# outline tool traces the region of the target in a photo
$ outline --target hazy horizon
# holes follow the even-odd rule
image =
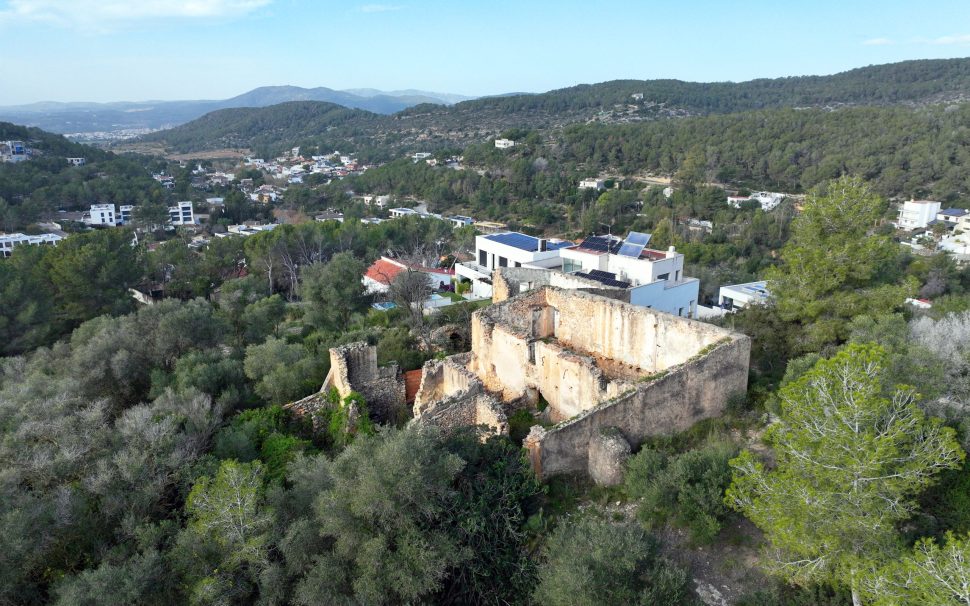
[[[411,89],[472,96],[543,91],[608,80],[669,78],[694,82],[733,81],[805,75],[827,75],[865,66],[915,59],[952,58],[970,55],[970,26],[952,24],[970,24],[970,4],[948,0],[929,7],[900,2],[819,2],[803,6],[779,6],[763,1],[728,6],[713,1],[632,3],[610,0],[592,6],[578,1],[519,3],[506,0],[484,4],[458,5],[437,0],[392,4],[337,5],[297,0],[145,0],[136,4],[115,0],[0,0],[0,29],[8,48],[19,49],[0,61],[0,77],[7,84],[0,93],[0,106],[43,102],[121,102],[226,99],[262,86],[292,85],[307,88],[404,90]]]

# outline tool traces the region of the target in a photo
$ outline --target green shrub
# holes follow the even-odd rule
[[[533,597],[536,603],[546,606],[573,605],[580,604],[588,606],[624,604],[648,606],[677,606],[695,603],[689,588],[689,576],[685,570],[676,567],[659,556],[658,543],[642,529],[631,523],[616,523],[587,516],[565,521],[549,536],[539,574],[540,580]]]
[[[729,511],[723,502],[724,489],[730,482],[731,474],[728,462],[736,453],[736,447],[724,441],[712,441],[700,448],[669,456],[648,447],[644,448],[628,462],[624,488],[630,497],[640,499],[638,518],[645,527],[649,528],[667,521],[688,528],[695,542],[709,542],[720,530],[722,521]]]

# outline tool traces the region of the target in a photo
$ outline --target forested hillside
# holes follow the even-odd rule
[[[85,145],[74,143],[60,136],[37,129],[0,122],[0,141],[10,139],[23,140],[33,153],[29,161],[12,164],[0,164],[0,231],[12,231],[22,229],[29,224],[60,209],[87,209],[90,204],[99,203],[131,204],[160,203],[169,195],[152,177],[152,171],[164,172],[172,169],[171,164],[161,159],[131,155],[121,155]],[[87,162],[82,166],[73,166],[67,163],[66,157],[83,157]]]
[[[187,151],[235,146],[271,151],[281,150],[292,144],[318,141],[323,147],[342,142],[375,155],[377,147],[436,149],[450,145],[464,145],[511,128],[554,129],[591,120],[608,123],[644,122],[711,114],[725,114],[772,108],[835,108],[845,106],[929,105],[970,100],[970,59],[911,61],[856,69],[830,76],[813,76],[755,80],[739,83],[694,83],[675,80],[622,80],[567,88],[540,94],[491,97],[459,103],[450,107],[422,104],[386,117],[360,112],[338,113],[326,104],[283,104],[255,110],[219,111],[177,128],[148,135],[145,140],[161,142],[177,150]],[[289,126],[289,118],[302,116],[304,124]],[[268,125],[268,133],[256,132],[260,123]]]

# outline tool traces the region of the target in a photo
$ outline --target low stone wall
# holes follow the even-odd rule
[[[589,465],[588,456],[590,444],[598,433],[610,427],[616,427],[631,446],[638,447],[647,437],[684,431],[700,420],[719,416],[732,395],[746,392],[750,343],[749,337],[733,333],[728,340],[684,363],[668,370],[663,376],[640,384],[634,389],[548,429],[535,425],[524,443],[537,475],[544,478],[561,473],[587,473]]]
[[[453,430],[465,427],[479,427],[484,431],[484,435],[508,435],[508,420],[502,404],[487,394],[480,394],[472,395],[464,394],[451,397],[435,404],[424,412],[420,417],[416,417],[422,423],[438,427],[447,430]]]

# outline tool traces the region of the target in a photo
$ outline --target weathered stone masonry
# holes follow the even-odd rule
[[[541,475],[607,469],[612,463],[590,459],[590,445],[611,426],[634,448],[649,436],[685,430],[698,420],[720,415],[729,397],[746,390],[750,340],[743,335],[703,323],[658,312],[588,292],[529,284],[530,291],[475,312],[472,322],[472,353],[427,363],[413,412],[420,421],[447,427],[479,423],[500,434],[507,429],[501,409],[542,398],[548,402],[547,419],[557,425],[549,428],[534,427],[525,443],[536,471]],[[497,294],[514,293],[502,276],[496,275]],[[623,451],[617,448],[592,448],[595,453]],[[597,476],[612,477],[616,473],[598,472]]]
[[[405,383],[396,363],[385,367],[378,367],[376,347],[359,342],[335,348],[329,350],[331,366],[319,393],[290,404],[286,407],[298,414],[311,414],[326,403],[326,396],[332,388],[336,389],[342,399],[354,391],[361,394],[366,402],[371,416],[374,420],[384,423],[397,422],[406,412]]]

